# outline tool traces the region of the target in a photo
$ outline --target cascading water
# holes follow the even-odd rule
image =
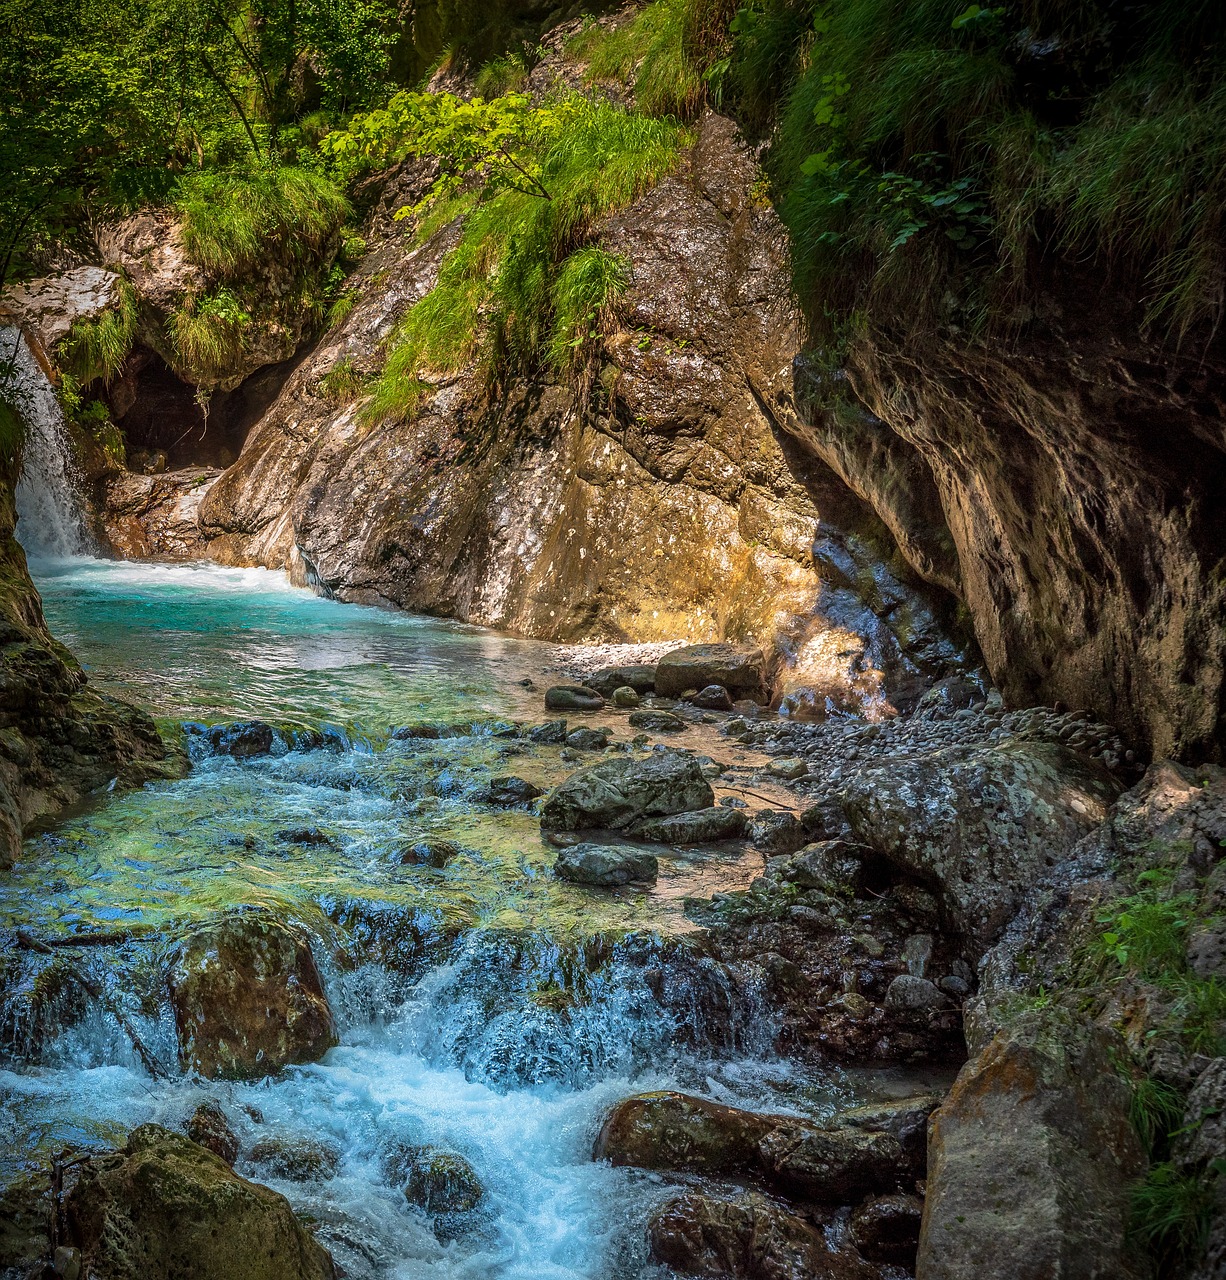
[[[11,325],[0,330],[0,351],[12,398],[25,425],[22,472],[16,493],[18,519],[17,536],[28,556],[40,559],[60,559],[85,554],[91,549],[78,497],[65,421],[54,389],[22,333]]]
[[[745,885],[761,865],[734,852],[662,856],[660,883],[653,892],[588,890],[556,881],[533,813],[493,809],[479,797],[493,775],[515,772],[546,786],[575,768],[560,746],[529,747],[497,721],[540,716],[539,694],[520,685],[550,659],[547,648],[433,620],[337,604],[290,588],[280,575],[207,566],[143,566],[84,559],[42,564],[38,577],[50,626],[76,649],[101,690],[137,697],[165,720],[227,720],[255,714],[284,726],[269,754],[246,760],[210,754],[197,733],[189,776],[111,799],[28,842],[25,857],[0,883],[0,936],[18,927],[55,948],[16,951],[0,978],[0,1176],[49,1152],[106,1145],[147,1120],[175,1129],[206,1099],[221,1105],[243,1145],[238,1171],[287,1195],[352,1280],[646,1280],[661,1273],[646,1260],[645,1219],[670,1189],[659,1177],[592,1161],[592,1142],[610,1106],[639,1089],[681,1087],[745,1105],[824,1115],[850,1095],[837,1074],[803,1078],[770,1055],[773,1029],[746,987],[695,947],[681,899]],[[182,1072],[166,980],[178,938],[197,925],[254,904],[310,931],[341,1042],[319,1062],[255,1083],[210,1082]],[[478,1209],[446,1220],[413,1205],[389,1169],[399,1152],[427,1145],[459,1153],[485,1187]],[[328,1154],[303,1176],[260,1157],[269,1144],[312,1144]],[[455,736],[390,738],[388,728],[411,721],[484,722]],[[414,864],[402,851],[423,839],[449,839],[458,850],[444,868]],[[715,749],[698,726],[683,737],[695,750]],[[81,934],[103,944],[73,948]]]

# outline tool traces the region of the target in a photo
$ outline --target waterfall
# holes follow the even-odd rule
[[[25,426],[22,470],[16,493],[18,539],[30,557],[50,559],[64,558],[87,553],[91,549],[75,486],[75,472],[64,418],[54,389],[24,336],[13,325],[0,329],[0,371]]]

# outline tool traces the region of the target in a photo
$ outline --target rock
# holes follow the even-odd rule
[[[274,833],[274,838],[281,842],[306,846],[320,846],[333,845],[335,840],[317,827],[299,827],[279,830]]]
[[[960,746],[860,767],[840,786],[839,800],[851,837],[926,883],[935,885],[949,925],[986,950],[1018,910],[1023,894],[1040,879],[1041,874],[1105,818],[1107,807],[1119,793],[1119,783],[1096,762],[1061,745],[1012,739],[996,746]]]
[[[595,729],[587,727],[580,727],[567,734],[566,745],[572,749],[588,751],[599,751],[606,749],[611,734],[609,729]]]
[[[800,849],[806,843],[806,834],[801,824],[794,814],[785,811],[761,810],[754,814],[752,822],[752,839],[754,846],[768,856],[792,853]]]
[[[213,483],[222,473],[216,468],[198,466],[169,471],[165,452],[134,451],[127,455],[128,469],[102,477],[102,533],[110,553],[117,557],[155,561],[190,561],[205,558],[204,539],[199,523],[199,511]]]
[[[215,755],[227,755],[241,760],[267,754],[272,750],[275,736],[272,726],[260,721],[252,721],[213,725],[205,730],[204,737]]]
[[[804,845],[786,864],[785,877],[801,887],[837,892],[845,890],[853,892],[860,890],[864,867],[863,858],[864,848],[840,840],[836,840]]]
[[[555,875],[577,883],[608,887],[620,886],[633,881],[655,881],[658,876],[658,861],[653,854],[626,846],[605,846],[580,842],[561,851],[554,865]]]
[[[946,997],[935,984],[928,980],[908,973],[897,976],[891,982],[886,992],[885,1003],[887,1008],[895,1010],[926,1010],[945,1006],[948,1002]]]
[[[60,1245],[54,1251],[52,1261],[52,1270],[59,1280],[78,1280],[81,1275],[83,1259],[80,1250],[75,1247]]]
[[[685,1276],[707,1277],[711,1280],[878,1280],[878,1272],[853,1253],[833,1250],[818,1228],[777,1202],[753,1191],[719,1195],[691,1190],[666,1203],[653,1214],[647,1227],[651,1258]]]
[[[630,686],[619,686],[613,690],[610,699],[613,705],[619,708],[634,708],[639,706],[641,702],[641,696]]]
[[[956,1001],[963,1001],[970,993],[970,984],[964,979],[956,975],[946,975],[938,980],[937,984],[940,989]]]
[[[850,1224],[852,1239],[861,1253],[870,1260],[902,1267],[913,1273],[918,1248],[924,1202],[922,1198],[913,1195],[900,1194],[869,1198],[852,1213]]]
[[[283,1195],[238,1177],[222,1159],[186,1138],[151,1124],[133,1130],[121,1152],[92,1157],[81,1166],[79,1179],[65,1198],[64,1209],[69,1235],[82,1248],[87,1274],[111,1280],[161,1280],[189,1276],[196,1280],[333,1280],[332,1259],[298,1220]]]
[[[401,865],[424,866],[441,869],[447,866],[450,861],[464,851],[456,842],[444,839],[427,839],[410,844],[401,851],[398,860]]]
[[[671,1091],[633,1096],[616,1105],[596,1138],[595,1157],[612,1163],[671,1172],[720,1177],[751,1177],[784,1194],[821,1202],[850,1203],[873,1191],[893,1191],[908,1172],[901,1143],[891,1134],[847,1127],[826,1128],[796,1117],[754,1113]]]
[[[908,974],[921,978],[926,978],[934,949],[934,940],[931,934],[914,934],[905,941],[903,954]]]
[[[485,802],[498,807],[509,808],[528,804],[543,794],[542,790],[534,784],[524,779],[514,776],[494,777],[483,795]]]
[[[46,1258],[51,1252],[50,1224],[52,1201],[50,1173],[44,1169],[24,1171],[0,1183],[0,1272],[23,1277],[29,1276],[42,1277]]]
[[[541,828],[546,831],[573,831],[589,828],[623,829],[637,820],[708,808],[714,803],[714,794],[695,758],[672,752],[661,752],[642,760],[619,758],[605,760],[577,771],[553,790],[541,806]]]
[[[548,688],[545,695],[545,710],[562,711],[599,711],[604,707],[605,701],[602,695],[595,690],[584,686],[568,685],[559,685]]]
[[[972,680],[960,675],[955,675],[939,680],[922,695],[912,715],[918,720],[949,720],[959,711],[982,704],[986,696],[981,687]]]
[[[653,693],[655,689],[656,666],[643,664],[622,665],[598,669],[585,679],[585,686],[596,690],[608,699],[619,688],[628,687],[639,696]]]
[[[1128,1052],[1118,1036],[1055,1007],[1022,1015],[963,1068],[950,1094],[931,1119],[927,1198],[916,1273],[932,1280],[1038,1280],[1053,1276],[1134,1277],[1140,1262],[1127,1234],[1131,1190],[1144,1168],[1144,1157],[1129,1118],[1130,1090],[1113,1065]]]
[[[686,722],[680,717],[670,712],[658,710],[638,710],[631,713],[628,719],[631,726],[647,732],[666,733],[680,732],[687,728]]]
[[[938,1095],[930,1094],[890,1102],[865,1105],[838,1113],[833,1122],[835,1127],[888,1133],[898,1141],[907,1164],[906,1171],[908,1177],[922,1179],[926,1174],[929,1118],[942,1100]]]
[[[798,758],[772,760],[767,767],[767,771],[771,776],[784,780],[795,780],[806,775],[809,771],[807,762]]]
[[[1226,918],[1220,916],[1192,930],[1187,938],[1187,958],[1190,970],[1205,983],[1226,972]]]
[[[316,1061],[336,1042],[334,1023],[305,933],[261,911],[246,911],[193,931],[181,943],[170,971],[170,996],[184,1065],[207,1077],[250,1079],[276,1073],[288,1064]]]
[[[470,1163],[458,1153],[427,1146],[417,1149],[410,1164],[404,1192],[407,1199],[431,1214],[466,1213],[476,1208],[485,1195],[483,1184]]]
[[[118,273],[96,266],[80,266],[52,277],[45,277],[9,287],[3,294],[3,308],[22,321],[28,333],[32,333],[46,354],[54,359],[56,347],[76,322],[97,320],[106,312],[115,310],[121,301],[122,278]]]
[[[538,744],[560,744],[565,742],[567,734],[567,720],[559,719],[532,726],[525,731],[525,735],[532,741]]]
[[[634,838],[675,845],[699,844],[743,837],[747,833],[749,824],[743,812],[734,808],[716,806],[711,808],[659,818],[649,819],[633,825],[628,831]]]
[[[764,655],[760,649],[743,647],[731,644],[700,644],[677,649],[665,655],[657,666],[655,686],[657,694],[666,697],[675,697],[690,689],[703,689],[711,685],[720,686],[735,697],[746,697],[760,703],[767,701]]]
[[[395,728],[390,736],[393,741],[438,740],[448,736],[446,725],[438,722],[415,722]]]
[[[185,1132],[190,1139],[214,1153],[232,1167],[241,1149],[239,1140],[232,1130],[224,1113],[216,1102],[208,1101],[199,1105],[184,1126]]]
[[[1226,1174],[1210,1172],[1226,1150],[1226,1057],[1216,1057],[1199,1075],[1188,1096],[1181,1131],[1173,1142],[1172,1156],[1180,1172],[1187,1176],[1200,1179],[1213,1192],[1205,1250],[1199,1262],[1194,1258],[1189,1280],[1220,1280],[1226,1273]]]
[[[341,1162],[341,1152],[332,1144],[309,1138],[289,1138],[273,1136],[258,1140],[250,1149],[249,1160],[269,1176],[296,1182],[316,1182],[330,1180],[336,1176]]]
[[[688,700],[695,706],[705,710],[722,711],[731,711],[733,707],[733,698],[726,688],[718,684],[709,684],[692,695]]]

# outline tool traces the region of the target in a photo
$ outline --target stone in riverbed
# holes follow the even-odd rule
[[[241,1149],[239,1140],[232,1130],[224,1113],[216,1102],[208,1101],[199,1105],[184,1127],[187,1136],[193,1141],[211,1151],[232,1167]]]
[[[545,709],[555,711],[599,711],[605,706],[605,698],[593,688],[575,685],[558,685],[547,689],[545,697]]]
[[[479,1177],[468,1160],[457,1153],[430,1146],[415,1149],[410,1159],[404,1191],[406,1199],[432,1214],[468,1213],[476,1208],[484,1197],[485,1190]]]
[[[567,734],[567,721],[563,719],[558,719],[527,727],[525,731],[525,736],[535,743],[542,745],[555,745],[565,742]]]
[[[718,684],[710,684],[699,690],[688,699],[693,705],[701,709],[719,711],[731,711],[733,707],[733,700],[727,689]]]
[[[914,1271],[924,1203],[920,1197],[907,1193],[869,1198],[853,1212],[850,1221],[851,1235],[858,1249],[868,1259]]]
[[[608,745],[611,732],[608,728],[597,729],[586,727],[580,727],[567,734],[566,745],[574,750],[591,751],[604,750]]]
[[[587,843],[580,843],[562,850],[555,863],[554,871],[557,876],[574,882],[604,887],[618,887],[633,881],[655,881],[658,876],[658,861],[654,854],[625,846],[606,846]]]
[[[509,775],[491,779],[488,787],[480,797],[485,803],[504,808],[511,808],[528,804],[543,794],[542,789],[520,777]]]
[[[464,851],[456,842],[444,839],[428,839],[415,842],[403,848],[398,859],[401,865],[416,866],[427,866],[437,869],[445,868],[451,860]]]
[[[630,664],[630,665],[601,668],[586,678],[584,682],[585,686],[594,689],[606,697],[610,697],[618,688],[627,687],[639,695],[649,694],[655,692],[656,666],[646,664]]]
[[[802,825],[795,815],[787,811],[761,810],[754,814],[752,822],[752,838],[754,846],[768,856],[794,853],[804,846],[807,837]]]
[[[767,766],[767,772],[773,777],[788,781],[795,780],[809,774],[808,765],[805,760],[797,758],[775,759]]]
[[[680,648],[665,655],[657,666],[655,687],[658,694],[666,697],[679,696],[687,690],[701,690],[712,684],[725,688],[734,698],[748,698],[761,704],[767,701],[764,656],[762,650],[729,644],[703,644]]]
[[[276,737],[273,727],[261,721],[251,721],[214,725],[204,730],[204,736],[213,754],[245,759],[267,754],[271,752]]]
[[[169,987],[181,1055],[185,1066],[211,1078],[253,1079],[278,1072],[287,1064],[317,1061],[336,1041],[335,1027],[305,932],[262,911],[247,911],[199,928],[183,938],[170,972]]]
[[[1024,1013],[963,1068],[948,1098],[933,1115],[930,1128],[927,1197],[916,1272],[929,1280],[1045,1280],[1053,1276],[1099,1277],[1124,1280],[1137,1276],[1142,1264],[1127,1234],[1131,1192],[1146,1165],[1129,1116],[1130,1090],[1114,1064],[1128,1059],[1123,1040],[1115,1033],[1083,1021],[1061,1008]]]
[[[132,1131],[122,1151],[93,1157],[82,1165],[77,1183],[65,1198],[64,1209],[69,1235],[83,1250],[86,1274],[111,1280],[162,1280],[190,1276],[194,1280],[333,1280],[332,1259],[301,1224],[283,1195],[237,1176],[220,1157],[180,1135],[151,1124]]]
[[[265,1175],[297,1182],[321,1182],[334,1178],[339,1170],[342,1153],[332,1144],[310,1138],[290,1138],[274,1136],[260,1139],[252,1146],[248,1157],[251,1163],[259,1167]]]
[[[910,974],[902,974],[895,977],[890,983],[885,996],[885,1007],[897,1011],[923,1011],[942,1007],[948,1005],[948,998],[936,985],[927,979]]]
[[[637,820],[708,808],[714,803],[714,794],[696,758],[676,752],[662,750],[642,760],[615,757],[581,769],[554,788],[541,807],[541,826],[543,831],[574,831],[589,828],[623,829]]]
[[[639,710],[631,713],[628,718],[630,726],[647,732],[670,733],[683,731],[687,726],[682,718],[670,712],[658,710]]]
[[[641,701],[640,695],[630,686],[620,686],[613,691],[610,699],[613,705],[619,708],[634,708],[639,706]]]
[[[656,1210],[647,1224],[651,1258],[681,1274],[715,1280],[878,1280],[878,1271],[849,1250],[833,1250],[819,1229],[775,1200],[750,1190],[718,1195],[690,1189]]]
[[[706,809],[645,820],[630,828],[629,834],[636,838],[658,843],[681,845],[699,844],[743,837],[747,833],[749,824],[745,814],[738,809],[716,806]]]

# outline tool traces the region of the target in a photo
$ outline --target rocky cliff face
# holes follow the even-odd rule
[[[856,344],[847,375],[866,412],[811,414],[799,435],[879,511],[910,563],[926,578],[952,589],[967,603],[990,674],[1015,704],[1061,701],[1090,709],[1151,752],[1195,759],[1220,756],[1223,739],[1223,679],[1226,672],[1226,538],[1222,502],[1226,489],[1226,439],[1222,427],[1223,370],[1198,350],[1175,350],[1139,339],[1133,316],[1087,311],[1073,295],[1098,296],[1093,281],[1079,281],[1051,300],[1057,318],[1014,344],[916,344],[883,338]]]

